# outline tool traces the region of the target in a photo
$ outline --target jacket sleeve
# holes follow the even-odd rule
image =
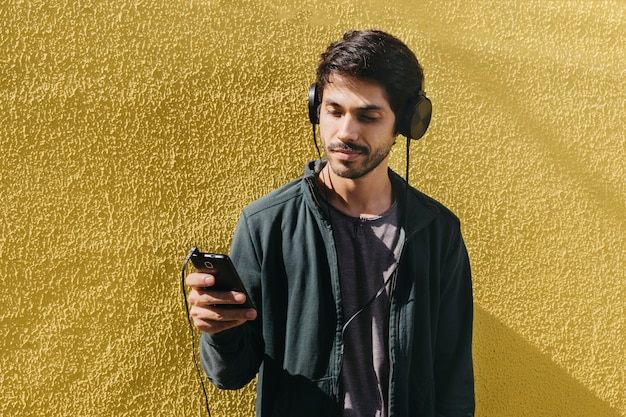
[[[439,314],[434,369],[435,373],[436,417],[470,417],[474,415],[475,404],[474,393],[474,381],[472,351],[473,301],[470,266],[467,251],[460,232],[459,226],[451,237],[441,270],[441,280]]]
[[[240,389],[253,379],[258,371],[262,361],[264,349],[261,327],[260,297],[254,297],[259,294],[260,280],[260,268],[244,215],[241,215],[231,246],[231,257],[246,288],[257,308],[257,320],[249,321],[242,325],[213,335],[203,333],[200,340],[200,356],[203,367],[208,378],[215,386],[221,389]]]

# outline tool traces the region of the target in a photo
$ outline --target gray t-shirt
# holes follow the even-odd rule
[[[349,216],[334,208],[329,210],[336,243],[344,317],[343,350],[343,360],[340,380],[344,394],[344,417],[386,417],[388,413],[387,407],[389,380],[388,336],[389,332],[389,286],[390,278],[396,270],[403,244],[400,240],[397,203],[395,201],[391,208],[380,216],[367,218],[357,218]]]

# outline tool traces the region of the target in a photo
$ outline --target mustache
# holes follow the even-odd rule
[[[360,152],[358,153],[366,154],[369,152],[367,147],[363,146],[350,142],[343,142],[339,141],[328,145],[327,147],[327,151],[337,151],[335,150],[343,151]]]

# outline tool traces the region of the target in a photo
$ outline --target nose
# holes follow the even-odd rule
[[[359,128],[358,120],[354,116],[348,113],[342,117],[337,135],[339,140],[345,141],[356,140],[358,137],[358,126]]]

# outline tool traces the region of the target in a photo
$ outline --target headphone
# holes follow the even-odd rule
[[[416,97],[408,102],[402,115],[396,123],[396,131],[409,139],[419,140],[425,134],[430,122],[432,111],[432,104],[421,88]],[[321,102],[319,91],[316,83],[313,83],[309,89],[308,98],[308,109],[309,119],[312,125],[319,124],[319,109]]]

